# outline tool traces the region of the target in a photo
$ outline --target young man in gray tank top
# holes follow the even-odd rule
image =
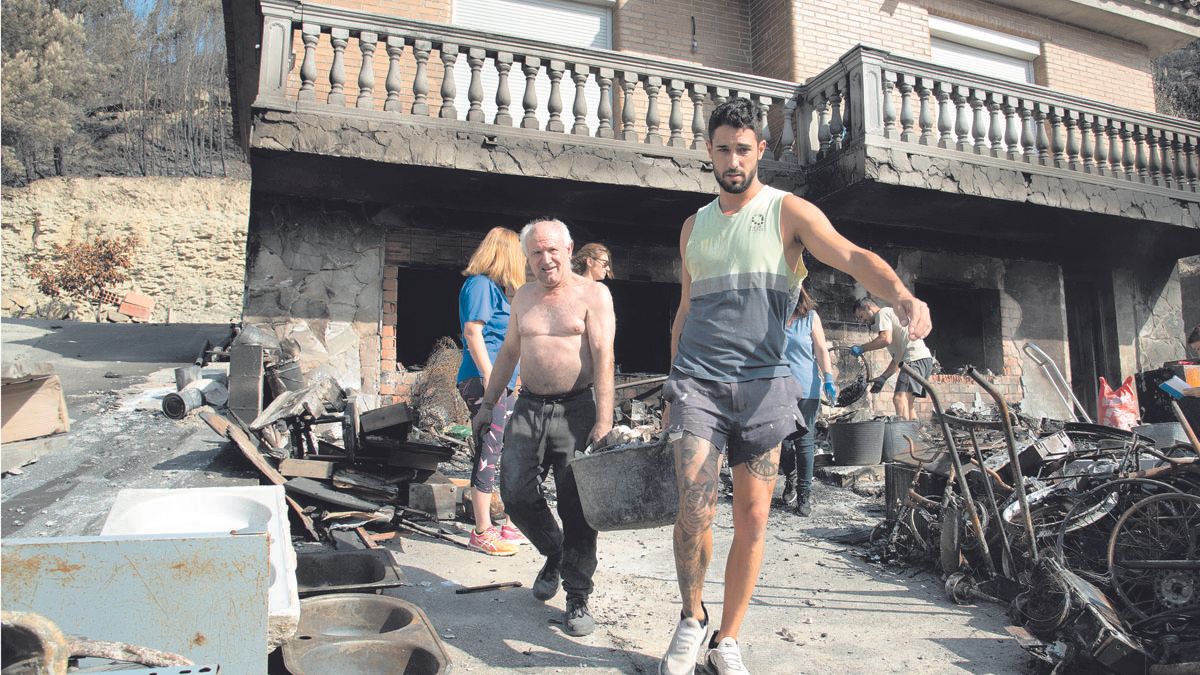
[[[842,238],[819,209],[807,201],[763,185],[757,178],[757,164],[767,148],[762,136],[763,111],[751,101],[738,98],[719,106],[709,119],[707,144],[719,190],[718,198],[684,223],[679,243],[682,260],[681,303],[672,328],[672,372],[663,394],[670,405],[664,418],[676,463],[680,507],[672,538],[683,607],[668,650],[660,664],[659,673],[692,674],[701,650],[707,645],[706,665],[721,675],[746,672],[736,640],[758,577],[765,545],[765,532],[782,440],[797,429],[798,395],[783,355],[785,324],[803,275],[802,254],[806,248],[820,261],[851,275],[870,292],[889,301],[914,337],[924,337],[932,327],[927,306],[909,291],[882,258]],[[712,525],[716,512],[720,455],[727,451],[734,479],[733,509],[734,537],[727,562],[720,627],[708,641],[709,616],[701,595],[712,548]]]

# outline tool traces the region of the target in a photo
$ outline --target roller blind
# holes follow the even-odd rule
[[[1031,62],[1017,57],[1002,54],[936,37],[931,37],[931,56],[934,63],[965,71],[1016,82],[1033,83],[1033,71]]]
[[[454,0],[452,23],[460,27],[571,46],[611,49],[611,12],[609,7],[562,0]],[[496,112],[495,95],[499,80],[493,59],[488,58],[483,66],[481,78],[484,92],[483,111],[487,122],[492,123]],[[510,113],[517,126],[524,113],[521,103],[526,81],[518,63],[514,65],[509,75]],[[461,55],[455,69],[455,78],[457,90],[456,107],[463,118],[469,107],[467,92],[470,82],[470,70],[465,57]],[[562,121],[568,131],[574,123],[573,108],[576,86],[569,71],[561,79]],[[545,127],[550,115],[547,109],[550,90],[550,81],[544,66],[536,81],[538,100],[537,115],[541,129]],[[597,110],[600,98],[600,88],[591,74],[584,90],[588,111],[587,121],[592,134],[598,126]]]
[[[929,25],[931,40],[931,58],[934,63],[966,71],[1017,82],[1034,83],[1032,63],[1041,53],[1041,46],[1038,41],[936,16],[929,16]]]

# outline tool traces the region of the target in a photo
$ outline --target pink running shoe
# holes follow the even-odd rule
[[[502,540],[513,544],[529,544],[528,540],[522,532],[510,522],[506,522],[500,529],[500,535]]]
[[[515,555],[518,551],[517,544],[503,540],[499,531],[495,526],[480,532],[472,530],[468,545],[468,549],[479,551],[488,555],[505,557]]]

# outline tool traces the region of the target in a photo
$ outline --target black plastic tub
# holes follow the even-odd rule
[[[920,422],[913,420],[893,420],[886,423],[882,449],[882,461],[892,461],[897,455],[906,456],[908,444],[905,437],[911,438],[914,444],[914,448],[919,451],[922,447],[919,435]]]
[[[828,437],[836,464],[848,466],[873,465],[881,463],[886,426],[882,419],[860,422],[846,422],[836,423],[829,426]]]
[[[664,442],[658,444],[605,451],[576,458],[571,464],[576,480],[583,510],[587,522],[598,531],[651,528],[674,523],[678,508],[678,493],[674,457],[668,445]]]

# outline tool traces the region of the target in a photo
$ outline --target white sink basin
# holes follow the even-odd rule
[[[290,528],[283,488],[279,486],[247,486],[180,489],[126,489],[119,492],[102,530],[101,535],[230,533],[267,533],[269,542],[270,582],[268,593],[268,645],[278,646],[294,635],[299,618],[299,602],[295,552],[291,543]]]

